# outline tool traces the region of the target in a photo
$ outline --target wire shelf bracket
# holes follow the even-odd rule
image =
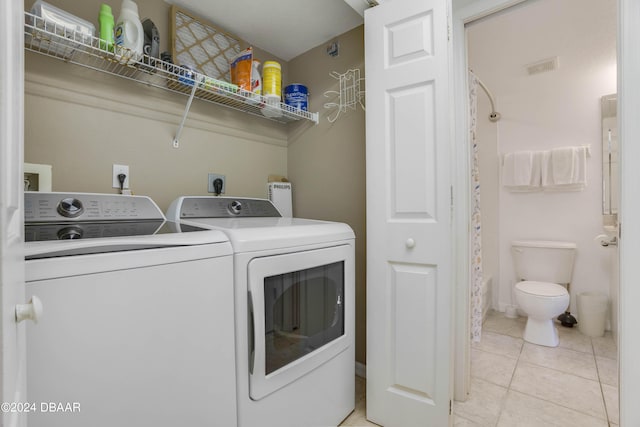
[[[325,97],[334,99],[337,97],[338,102],[328,102],[324,104],[324,109],[336,108],[334,116],[327,116],[327,120],[331,123],[335,122],[341,114],[349,110],[356,110],[358,103],[365,111],[364,99],[365,95],[365,91],[360,89],[364,79],[360,77],[360,69],[351,69],[342,74],[333,70],[329,75],[339,81],[339,91],[326,91],[324,94]]]
[[[187,102],[186,104],[184,113],[172,143],[174,148],[179,148],[179,139],[181,135],[183,129],[194,97],[197,89],[198,85],[194,84]]]

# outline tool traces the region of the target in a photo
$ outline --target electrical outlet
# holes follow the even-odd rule
[[[208,173],[208,192],[211,193],[216,193],[213,183],[216,179],[221,179],[222,181],[222,187],[220,193],[220,194],[224,194],[225,192],[226,184],[226,180],[225,175],[216,174],[212,173]]]
[[[118,179],[118,175],[122,173],[126,175],[124,183],[123,189],[129,189],[129,177],[130,179],[129,170],[129,165],[123,165],[113,164],[112,185],[113,189],[114,188],[120,189],[120,183]]]

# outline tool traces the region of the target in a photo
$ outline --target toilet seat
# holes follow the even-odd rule
[[[559,284],[547,282],[527,281],[521,281],[523,282],[518,282],[515,286],[516,289],[524,293],[541,297],[560,297],[568,294],[567,289]]]

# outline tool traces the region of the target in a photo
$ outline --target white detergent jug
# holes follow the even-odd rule
[[[262,79],[260,74],[259,67],[261,63],[257,60],[252,60],[251,83],[251,93],[247,102],[254,105],[260,103],[260,97],[262,93]]]
[[[115,29],[115,35],[116,55],[121,59],[121,63],[125,63],[132,64],[136,62],[141,58],[143,53],[144,35],[143,27],[139,18],[137,4],[131,0],[123,0],[121,7],[120,14],[117,21]]]

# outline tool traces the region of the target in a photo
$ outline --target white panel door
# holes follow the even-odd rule
[[[22,0],[0,1],[0,294],[2,321],[0,332],[0,339],[2,347],[0,351],[0,376],[2,380],[0,399],[3,405],[0,415],[0,425],[8,427],[26,426],[26,417],[17,406],[11,406],[11,403],[26,402],[25,330],[24,323],[17,324],[15,318],[15,306],[24,302],[24,279],[22,190],[23,106],[24,91],[23,76],[24,55],[23,30],[23,15],[24,5]]]
[[[451,357],[452,282],[451,209],[449,67],[448,17],[446,0],[390,0],[365,12],[365,39],[367,116],[367,419],[385,426],[444,426],[449,425],[452,371]]]

